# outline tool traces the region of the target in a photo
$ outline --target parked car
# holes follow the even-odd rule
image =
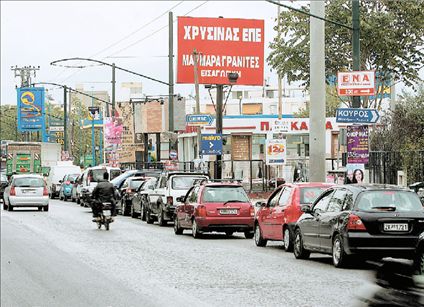
[[[154,190],[157,180],[157,178],[152,177],[142,183],[136,191],[132,199],[132,215],[139,216],[140,216],[141,220],[144,221],[146,220],[148,196],[149,192],[150,193]]]
[[[129,170],[121,174],[115,178],[111,180],[111,181],[118,190],[120,190],[126,179],[130,177],[138,176],[153,177],[157,178],[161,175],[161,170],[149,169],[144,169],[140,170]]]
[[[268,240],[279,241],[284,241],[284,246],[286,251],[292,251],[294,234],[294,227],[297,221],[302,214],[301,205],[311,205],[320,194],[333,185],[326,183],[287,183],[278,187],[270,196],[266,202],[260,203],[261,207],[256,213],[255,224],[255,242],[257,246],[266,246]]]
[[[135,217],[135,213],[132,208],[132,202],[134,195],[136,191],[145,180],[151,179],[148,177],[140,176],[131,177],[127,178],[119,191],[121,198],[118,206],[117,207],[119,212],[124,216],[130,216]]]
[[[82,174],[80,174],[77,178],[76,177],[72,186],[71,197],[71,201],[76,202],[79,204],[80,202],[81,191],[82,183]]]
[[[72,197],[72,189],[76,179],[80,174],[80,173],[76,174],[68,174],[64,176],[62,180],[58,181],[62,184],[61,185],[59,192],[59,199],[62,200],[66,201],[67,199]]]
[[[79,166],[74,165],[70,164],[63,164],[65,165],[60,165],[52,166],[49,172],[49,174],[47,178],[47,184],[49,191],[49,195],[52,199],[59,196],[59,192],[61,187],[61,183],[60,182],[66,174],[81,174],[81,170]]]
[[[0,200],[3,200],[4,191],[5,189],[8,185],[9,184],[8,181],[7,177],[4,173],[0,173]]]
[[[39,211],[43,210],[48,212],[49,206],[49,193],[45,182],[42,176],[39,175],[24,174],[20,175],[12,175],[11,184],[4,190],[4,198],[3,209],[5,210],[12,211],[16,207],[37,207]]]
[[[353,258],[378,259],[386,257],[413,259],[415,255],[416,246],[419,235],[424,231],[424,209],[416,193],[400,187],[387,185],[358,184],[352,185],[337,186],[329,189],[319,196],[312,207],[306,206],[302,207],[303,214],[298,221],[295,228],[294,256],[298,259],[307,259],[311,252],[327,253],[332,255],[334,267],[343,267]]]
[[[146,218],[146,222],[150,224],[156,219],[161,227],[162,226],[166,225],[168,221],[173,221],[176,202],[177,197],[185,195],[187,192],[193,185],[196,180],[207,180],[208,176],[202,173],[170,171],[167,171],[162,173],[157,182],[154,190],[148,194],[148,205]]]
[[[104,180],[103,177],[106,171],[109,175],[109,181],[110,181],[117,177],[121,174],[121,170],[117,167],[101,166],[96,166],[94,167],[90,167],[85,170],[82,175],[81,186],[81,192],[83,189],[86,191],[87,195],[91,195],[93,190],[98,183]],[[80,196],[80,204],[83,206],[89,206],[84,200],[84,198]],[[79,193],[81,193],[82,196],[82,192]]]
[[[182,234],[184,229],[192,229],[192,234],[194,238],[199,238],[203,232],[223,232],[230,236],[235,232],[243,232],[246,238],[251,239],[254,235],[254,208],[242,185],[237,183],[219,182],[221,183],[208,183],[198,184],[192,187],[185,196],[180,197],[176,200],[180,202],[176,207],[174,221],[174,230],[175,234]]]
[[[417,270],[418,274],[424,275],[424,231],[419,237],[418,242],[416,248],[416,253],[414,261],[415,266]]]

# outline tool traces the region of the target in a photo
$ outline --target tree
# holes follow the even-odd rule
[[[334,117],[336,114],[336,109],[340,107],[340,100],[336,92],[336,87],[327,85],[326,88],[326,117]],[[310,105],[311,104],[307,103],[306,108],[301,108],[298,112],[294,112],[294,117],[303,118],[308,118],[310,113]]]
[[[408,86],[413,86],[419,79],[419,69],[423,67],[424,55],[423,51],[424,33],[424,0],[376,0],[372,1],[360,0],[361,70],[375,70],[381,84],[392,84],[401,80]],[[282,76],[287,76],[289,82],[302,81],[307,87],[309,83],[309,16],[293,11],[285,11],[280,14],[280,26],[274,27],[279,33],[270,45],[272,51],[267,59],[270,65]],[[338,71],[352,71],[352,30],[326,22],[325,27],[326,74],[327,78],[337,75]],[[326,19],[350,26],[352,25],[352,9],[350,0],[326,0]],[[365,98],[361,106],[379,108],[382,102],[382,98],[370,100]],[[302,10],[309,12],[309,6],[303,6]],[[384,87],[380,87],[379,92],[383,91]]]

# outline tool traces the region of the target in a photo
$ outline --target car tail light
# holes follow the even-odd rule
[[[70,181],[66,181],[65,184],[68,185],[70,184]]]
[[[10,196],[16,196],[16,193],[15,186],[12,186],[10,190]]]
[[[251,217],[255,216],[255,210],[253,206],[250,206],[250,216],[253,216]]]
[[[46,186],[44,186],[43,192],[43,196],[48,196],[49,195],[48,190]]]
[[[168,196],[167,199],[167,204],[172,206],[173,204],[173,197],[172,196]]]
[[[366,228],[362,221],[357,215],[351,214],[350,213],[347,228],[348,231],[366,231]]]
[[[202,205],[200,205],[199,207],[198,205],[197,212],[199,217],[206,217],[207,211],[206,212],[206,207]]]

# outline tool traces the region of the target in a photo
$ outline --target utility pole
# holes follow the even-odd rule
[[[174,132],[174,82],[173,57],[173,13],[169,11],[169,96],[168,100],[169,114],[169,130],[171,133]],[[171,138],[170,141],[171,143]]]
[[[94,120],[94,116],[93,114],[91,115],[92,121],[92,130],[91,128],[92,134],[92,166],[96,166],[95,146],[95,137]],[[92,97],[92,102],[91,106],[94,107],[94,100]],[[112,106],[113,110],[113,115],[114,113],[114,105]]]
[[[352,0],[352,24],[353,30],[352,43],[353,51],[352,49],[353,61],[353,71],[360,71],[360,17],[359,0]],[[360,96],[353,96],[352,108],[360,108],[361,105]]]
[[[198,69],[198,54],[196,48],[195,48],[193,52],[194,60],[194,79],[195,83],[196,103],[196,114],[200,115],[200,103],[199,90]],[[197,145],[196,158],[199,158],[200,154],[201,134],[201,128],[199,125],[197,128]]]
[[[32,84],[31,79],[32,74],[34,78],[36,77],[36,73],[40,68],[40,66],[37,67],[33,66],[27,66],[21,67],[21,68],[15,65],[15,67],[11,66],[11,70],[14,71],[15,77],[20,77],[21,79],[21,87],[28,87]]]
[[[221,134],[222,136],[223,124],[223,116],[222,112],[223,104],[223,90],[224,86],[221,84],[217,84],[216,87],[217,92],[216,109],[216,134]],[[222,156],[220,155],[215,156],[217,157],[217,171],[215,175],[216,179],[221,179],[222,177]]]
[[[67,129],[67,115],[68,117],[67,110],[67,86],[65,86],[63,87],[64,91],[64,128],[64,151],[66,151],[68,150],[68,146]]]
[[[282,118],[282,80],[281,75],[282,74],[278,73],[278,119],[281,120]],[[278,21],[278,29],[277,34],[279,37],[280,33],[280,6],[278,6],[278,17],[277,15]]]
[[[70,141],[68,147],[69,155],[72,156],[72,146],[74,142],[74,128],[75,124],[73,120],[69,122],[72,126],[71,130],[71,134]],[[72,93],[69,89],[69,112],[70,116],[69,116],[72,120]]]
[[[326,143],[325,130],[325,120],[326,118],[325,109],[325,36],[324,21],[311,16],[310,19],[310,82],[311,86],[310,95],[310,170],[309,182],[325,182],[325,147]],[[324,18],[325,14],[325,2],[321,0],[319,1],[311,1],[310,8],[310,13]]]
[[[115,89],[116,85],[115,74],[115,63],[112,63],[112,117],[116,116],[115,115]]]

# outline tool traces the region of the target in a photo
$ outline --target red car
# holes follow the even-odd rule
[[[284,241],[284,246],[286,251],[292,251],[293,247],[294,229],[294,225],[302,214],[301,205],[311,205],[322,192],[335,184],[321,183],[288,183],[278,187],[270,196],[266,203],[256,203],[262,207],[257,211],[255,221],[255,242],[257,246],[266,246],[268,240],[279,241]]]
[[[244,232],[246,238],[251,239],[254,235],[254,209],[242,185],[234,183],[229,183],[221,182],[219,183],[206,183],[195,185],[187,192],[186,196],[178,197],[177,200],[179,202],[175,210],[174,221],[174,232],[178,235],[182,234],[184,229],[192,229],[193,237],[198,238],[205,232],[225,232],[229,237],[235,232]]]

